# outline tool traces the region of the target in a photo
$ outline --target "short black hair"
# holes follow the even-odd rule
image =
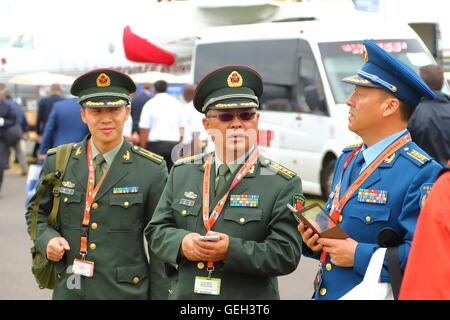
[[[166,81],[162,80],[159,80],[155,82],[154,85],[155,90],[159,93],[163,93],[167,91],[167,87],[168,85]]]
[[[439,91],[442,89],[444,82],[444,75],[443,70],[440,66],[436,65],[426,65],[428,66],[424,66],[419,69],[419,74],[422,79],[430,88],[431,89],[435,91]]]

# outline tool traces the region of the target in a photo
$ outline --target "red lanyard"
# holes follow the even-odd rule
[[[89,226],[90,216],[90,212],[91,206],[94,201],[96,195],[106,176],[109,171],[109,167],[106,171],[94,189],[95,181],[95,168],[93,159],[92,154],[90,140],[87,143],[87,161],[89,174],[87,186],[86,199],[85,207],[82,225],[82,233],[81,240],[80,253],[83,259],[87,253],[88,230]]]
[[[260,154],[260,152],[257,147],[239,171],[235,177],[228,192],[222,197],[215,207],[210,216],[209,211],[209,205],[210,183],[210,173],[212,161],[214,155],[212,154],[203,167],[205,168],[203,186],[203,221],[206,230],[208,233],[217,220],[223,208],[227,198],[232,189],[241,181],[255,163]],[[208,271],[211,273],[214,269],[212,261],[208,261]]]
[[[337,222],[340,216],[345,205],[352,195],[373,172],[386,158],[386,157],[400,149],[404,145],[411,141],[411,135],[408,133],[399,138],[386,149],[385,149],[383,153],[379,155],[375,161],[365,170],[363,172],[346,191],[341,200],[339,200],[340,196],[340,191],[342,179],[345,171],[351,161],[356,154],[360,151],[361,147],[355,149],[345,161],[344,164],[340,180],[336,187],[331,210],[331,216],[334,221]],[[321,263],[325,262],[327,255],[327,253],[323,251],[320,259]]]

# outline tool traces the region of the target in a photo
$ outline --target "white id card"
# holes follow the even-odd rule
[[[201,277],[198,276],[195,278],[194,293],[202,294],[219,295],[220,295],[220,291],[221,279],[217,278],[213,278]]]
[[[94,262],[77,259],[74,259],[74,261],[72,269],[72,273],[75,274],[84,276],[88,277],[92,277],[93,275],[94,266]]]

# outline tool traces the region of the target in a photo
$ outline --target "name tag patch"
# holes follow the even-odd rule
[[[133,193],[137,193],[139,191],[139,187],[121,187],[117,188],[113,188],[113,194],[118,194]]]
[[[190,206],[190,207],[194,206],[195,202],[196,201],[185,199],[180,199],[180,202],[179,203],[183,205]]]
[[[259,195],[230,195],[230,206],[233,207],[258,207],[259,203]]]
[[[388,191],[383,190],[369,189],[359,189],[358,194],[358,201],[360,202],[369,203],[386,204],[387,201]]]
[[[61,187],[60,189],[60,193],[71,195],[73,195],[75,190],[73,189],[72,189]]]

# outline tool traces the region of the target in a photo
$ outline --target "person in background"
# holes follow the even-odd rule
[[[446,165],[448,159],[450,159],[450,96],[441,92],[444,82],[444,76],[443,69],[436,65],[428,65],[420,68],[419,73],[424,82],[432,89],[436,96],[434,99],[424,97],[415,110],[408,124],[408,130],[410,131],[413,141],[423,149],[431,156],[442,165]]]
[[[63,91],[61,85],[58,83],[53,83],[50,88],[50,94],[39,101],[38,106],[36,121],[36,128],[35,128],[37,135],[37,142],[34,149],[33,154],[34,156],[38,152],[44,131],[46,125],[50,114],[52,109],[55,102],[66,99],[62,96]]]
[[[204,115],[196,110],[193,104],[193,100],[195,88],[195,86],[191,84],[187,84],[184,86],[183,97],[186,103],[183,107],[184,115],[183,117],[185,122],[184,134],[184,138],[181,151],[180,149],[180,157],[186,157],[201,153],[203,149],[206,144],[207,137],[207,133],[204,128],[202,122]]]
[[[163,80],[158,80],[154,85],[156,95],[145,104],[142,111],[139,124],[140,130],[140,146],[148,150],[163,156],[167,164],[169,172],[173,164],[172,152],[176,145],[183,141],[185,123],[184,123],[182,105],[178,100],[167,93],[168,83]],[[174,158],[178,157],[175,152]]]
[[[8,164],[9,148],[9,144],[7,136],[7,129],[15,125],[16,121],[16,116],[11,105],[4,100],[5,99],[0,99],[0,191],[1,191],[3,179],[4,170],[7,168]]]
[[[80,113],[82,106],[77,102],[77,98],[75,97],[70,99],[59,101],[55,103],[49,116],[48,121],[45,127],[41,144],[39,151],[39,159],[45,159],[48,150],[63,144],[81,141],[89,132],[86,124],[82,121]]]
[[[2,93],[0,91],[0,94],[5,101],[11,105],[16,116],[16,124],[8,129],[9,143],[14,152],[15,157],[19,163],[21,168],[21,175],[26,177],[28,170],[28,165],[25,151],[23,147],[23,138],[27,138],[27,133],[29,129],[27,121],[24,112],[23,107],[15,102],[12,98],[11,92],[9,89],[5,89]]]
[[[135,133],[139,134],[139,122],[143,107],[148,100],[150,100],[153,96],[151,92],[152,90],[152,84],[149,82],[144,82],[142,88],[143,90],[138,93],[133,95],[131,103],[131,110],[132,124],[133,122],[132,129],[132,133]]]

